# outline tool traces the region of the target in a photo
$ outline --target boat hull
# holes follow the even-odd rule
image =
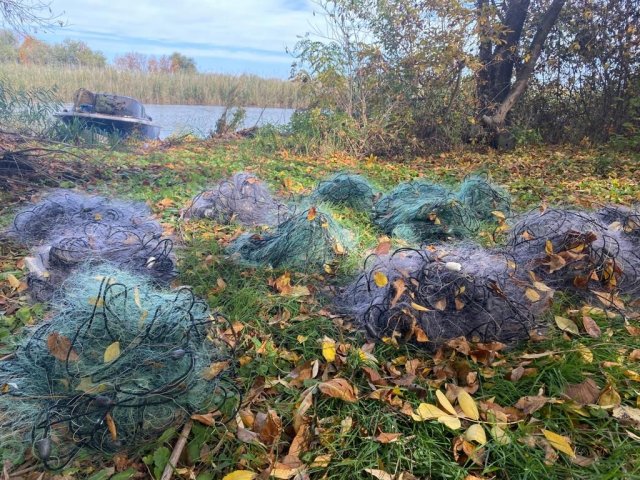
[[[117,134],[123,137],[136,137],[148,139],[156,139],[159,137],[161,126],[145,120],[128,117],[115,116],[111,115],[95,113],[67,112],[60,112],[53,115],[68,124],[74,122],[78,122],[87,128],[95,128],[107,134]]]

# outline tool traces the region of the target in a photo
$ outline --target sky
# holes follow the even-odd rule
[[[313,14],[317,7],[311,0],[81,0],[52,0],[50,7],[67,23],[64,27],[36,33],[37,37],[49,43],[60,42],[66,38],[84,41],[91,49],[100,51],[111,61],[114,56],[133,51],[149,55],[167,55],[177,51],[195,59],[200,71],[238,74],[251,73],[266,77],[288,78],[293,58],[285,50],[294,46],[298,37],[317,28],[320,17]]]

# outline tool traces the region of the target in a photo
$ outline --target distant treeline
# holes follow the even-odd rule
[[[110,66],[102,53],[92,50],[83,42],[67,40],[57,44],[48,44],[32,37],[19,38],[7,30],[0,30],[0,76],[16,89],[54,89],[59,99],[64,102],[70,102],[75,91],[81,87],[94,91],[111,92],[134,97],[145,103],[163,104],[218,105],[295,108],[303,106],[295,83],[279,79],[268,79],[253,75],[231,75],[198,73],[193,59],[176,52],[170,55],[152,56],[131,52],[115,58]]]
[[[93,68],[89,67],[66,67],[42,65],[29,65],[13,64],[4,66],[1,76],[17,89],[55,89],[59,99],[71,103],[74,91],[81,87],[94,91],[112,92],[137,98],[144,103],[161,104],[217,105],[295,108],[304,106],[296,84],[278,79],[267,79],[252,75],[232,75],[178,72],[174,73],[156,72],[122,71],[112,67]]]

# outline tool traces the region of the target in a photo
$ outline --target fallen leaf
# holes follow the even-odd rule
[[[105,422],[107,425],[108,430],[110,434],[112,441],[116,441],[117,439],[117,429],[114,421],[110,413],[107,413],[105,417]]]
[[[457,415],[456,410],[443,392],[439,390],[436,390],[436,395],[438,402],[440,405],[444,410],[452,415]]]
[[[560,435],[548,430],[542,429],[542,433],[549,442],[553,448],[574,458],[575,454],[569,440],[567,437]]]
[[[632,426],[635,428],[640,428],[640,409],[632,407],[626,406],[620,406],[613,409],[612,416],[618,420],[623,424]]]
[[[581,405],[594,404],[597,402],[600,394],[600,390],[594,380],[589,378],[578,384],[570,384],[565,387],[564,391],[564,395]]]
[[[269,409],[265,412],[259,412],[254,419],[253,431],[258,434],[259,440],[268,446],[273,445],[279,438],[282,432],[282,421],[275,410]]]
[[[506,445],[510,444],[511,440],[506,431],[500,427],[496,425],[491,427],[490,432],[491,435],[496,442],[501,445]]]
[[[526,397],[521,397],[515,405],[515,408],[522,410],[525,415],[529,415],[533,413],[541,408],[551,400],[547,397],[541,396],[524,396]]]
[[[15,290],[16,290],[20,287],[21,283],[14,275],[9,273],[5,275],[6,280],[8,281],[10,286]]]
[[[449,415],[445,415],[437,418],[438,422],[443,424],[447,427],[453,430],[457,430],[461,428],[461,422],[459,418],[455,416]]]
[[[315,457],[313,461],[310,466],[314,468],[326,468],[329,466],[332,456],[332,454],[323,454]]]
[[[478,443],[480,445],[484,445],[487,441],[485,430],[481,424],[473,424],[465,431],[464,436],[467,441],[474,442]]]
[[[236,470],[224,476],[221,480],[253,480],[257,477],[256,473],[246,470]]]
[[[540,294],[535,290],[531,288],[527,288],[525,291],[525,295],[528,300],[532,302],[536,302],[540,300],[541,298]]]
[[[74,362],[78,360],[79,358],[78,354],[71,347],[71,341],[66,337],[56,332],[52,332],[47,338],[47,347],[49,351],[57,360]]]
[[[335,340],[325,336],[322,341],[321,346],[322,344],[322,354],[327,362],[331,362],[335,361],[336,355],[336,344]]]
[[[374,439],[380,443],[384,444],[396,442],[402,435],[401,433],[388,433],[382,432]]]
[[[609,408],[618,406],[621,402],[621,397],[619,393],[615,389],[613,385],[607,384],[601,393],[599,397],[597,402],[601,407],[605,408]]]
[[[317,214],[317,210],[315,206],[308,209],[307,218],[308,221],[312,221],[316,218]]]
[[[383,470],[375,469],[364,469],[365,472],[380,480],[394,480],[394,476],[388,473]]]
[[[217,376],[229,366],[229,361],[224,361],[220,362],[215,362],[210,365],[205,369],[203,370],[202,374],[202,378],[208,381],[215,379]]]
[[[633,381],[638,382],[640,382],[640,373],[637,372],[632,370],[626,370],[623,372],[625,376]]]
[[[416,421],[422,421],[435,419],[446,415],[446,413],[434,405],[425,403],[421,403],[416,410],[415,414],[412,414],[412,418]]]
[[[386,286],[388,283],[388,279],[386,275],[382,272],[380,271],[376,271],[373,276],[374,281],[375,285],[381,288]]]
[[[587,334],[593,338],[599,338],[601,335],[601,329],[593,319],[590,316],[586,315],[582,317],[583,326]]]
[[[357,393],[354,387],[344,378],[335,378],[328,381],[320,383],[318,386],[319,390],[325,395],[330,397],[337,398],[350,403],[354,403],[357,402]]]
[[[579,335],[579,330],[576,324],[571,320],[561,316],[555,316],[555,322],[560,330],[565,331],[571,333],[575,335]]]
[[[433,304],[433,305],[436,310],[443,311],[445,310],[447,306],[447,302],[446,298],[442,298],[438,300]]]
[[[475,401],[468,392],[460,388],[457,399],[461,409],[468,418],[475,420],[479,420],[479,413],[477,405]]]
[[[117,359],[120,355],[120,343],[117,341],[111,344],[105,349],[104,356],[104,363],[108,363],[113,361]]]
[[[577,350],[580,355],[585,362],[586,363],[592,363],[594,358],[593,352],[588,348],[585,346],[581,344],[577,345]]]

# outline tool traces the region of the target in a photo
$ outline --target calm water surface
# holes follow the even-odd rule
[[[217,106],[166,105],[145,104],[145,111],[152,117],[154,122],[162,126],[160,138],[165,138],[173,134],[193,133],[201,136],[205,136],[215,129],[216,122],[223,112],[225,107]],[[247,128],[266,124],[283,125],[288,123],[294,111],[294,109],[245,107],[246,115],[242,128]]]

